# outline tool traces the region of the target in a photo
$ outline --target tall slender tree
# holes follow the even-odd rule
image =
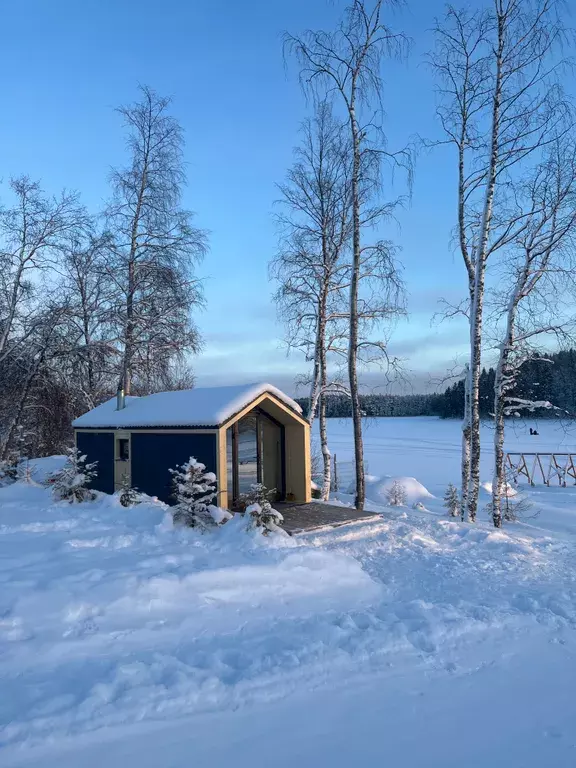
[[[566,110],[557,77],[560,61],[555,55],[564,32],[558,17],[556,0],[491,0],[490,6],[476,12],[449,7],[443,22],[436,25],[437,47],[432,59],[440,84],[440,105],[438,113],[448,142],[456,148],[458,175],[457,237],[467,276],[470,335],[470,360],[467,369],[467,406],[463,425],[462,494],[463,515],[472,521],[476,520],[480,482],[480,420],[479,397],[485,290],[487,265],[502,249],[515,240],[524,223],[515,216],[508,217],[509,200],[518,172],[552,141],[565,117]]]
[[[384,22],[384,12],[387,7],[402,4],[393,0],[354,0],[346,9],[340,23],[334,32],[310,31],[299,37],[287,35],[285,41],[288,49],[294,52],[301,64],[301,82],[307,91],[322,98],[328,93],[336,95],[344,109],[349,127],[352,161],[350,184],[352,217],[352,252],[349,293],[348,374],[352,410],[356,480],[355,505],[362,510],[365,500],[365,488],[361,407],[360,406],[358,373],[361,345],[359,316],[363,305],[360,290],[364,257],[370,248],[389,254],[388,244],[366,245],[366,229],[377,225],[390,212],[391,204],[379,205],[377,196],[378,182],[371,187],[373,204],[370,212],[366,193],[369,189],[362,171],[370,165],[379,167],[379,162],[384,156],[396,163],[406,160],[406,154],[392,155],[386,151],[386,143],[373,109],[380,110],[382,99],[381,69],[384,59],[390,56],[403,56],[407,47],[407,38],[402,34],[396,33]],[[374,164],[366,164],[368,154],[372,156]],[[380,181],[377,172],[371,179]],[[386,302],[387,313],[391,306]]]
[[[349,261],[344,257],[349,249],[351,226],[350,185],[350,153],[345,126],[333,116],[331,104],[325,101],[317,105],[313,119],[306,120],[302,128],[302,143],[295,151],[296,161],[288,173],[286,182],[281,185],[281,211],[278,216],[280,243],[279,252],[271,264],[271,274],[281,284],[275,296],[280,316],[287,326],[287,346],[301,350],[313,366],[310,382],[308,417],[310,426],[318,415],[323,468],[322,498],[328,499],[331,485],[331,456],[328,444],[325,399],[329,392],[341,391],[345,388],[329,375],[329,358],[337,345],[341,346],[347,334],[346,286],[349,282]]]
[[[182,128],[168,112],[170,100],[143,86],[139,102],[119,109],[128,130],[129,165],[113,172],[111,179],[113,194],[106,213],[107,228],[111,238],[111,254],[108,275],[116,291],[115,317],[121,357],[119,381],[127,393],[131,391],[135,380],[148,361],[155,360],[164,365],[169,358],[185,351],[192,352],[198,350],[199,338],[191,318],[191,310],[202,302],[200,286],[193,269],[206,251],[206,235],[192,225],[192,214],[180,206],[185,181]]]
[[[543,354],[548,336],[573,340],[576,317],[571,307],[574,300],[574,253],[576,249],[576,143],[564,138],[549,147],[542,160],[530,174],[516,195],[517,214],[524,222],[523,228],[506,252],[502,272],[504,288],[498,291],[496,318],[502,325],[494,383],[494,473],[492,489],[492,517],[495,527],[502,527],[502,498],[507,493],[506,486],[504,443],[506,416],[526,409],[531,410],[554,405],[546,401],[514,397],[513,393],[520,369],[526,361]],[[562,299],[569,299],[563,307]]]

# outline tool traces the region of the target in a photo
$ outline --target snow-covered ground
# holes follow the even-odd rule
[[[357,766],[574,766],[576,762],[576,582],[576,487],[529,489],[538,516],[497,533],[484,521],[473,527],[445,518],[440,500],[448,481],[458,482],[459,424],[431,419],[381,419],[367,424],[366,453],[371,476],[411,478],[409,506],[393,509],[382,504],[387,480],[370,482],[371,505],[383,514],[377,520],[285,539],[245,534],[239,517],[210,536],[172,529],[163,504],[141,505],[127,511],[109,496],[85,505],[53,504],[46,489],[19,483],[0,490],[0,765],[57,768],[136,765],[140,768],[199,766],[222,767]],[[570,450],[576,437],[550,422],[538,424],[539,438],[514,436],[509,448]],[[349,423],[334,421],[329,425],[334,448],[343,462],[351,456]],[[34,476],[38,479],[59,460],[41,460]],[[491,480],[490,456],[487,451],[481,480]],[[419,500],[429,512],[411,508]]]

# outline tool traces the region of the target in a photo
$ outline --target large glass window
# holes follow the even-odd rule
[[[245,417],[228,429],[226,437],[227,469],[227,484],[230,504],[237,503],[241,495],[250,491],[250,486],[261,481],[271,490],[276,488],[278,497],[283,497],[282,448],[282,432],[280,426],[261,412],[255,412]]]
[[[250,491],[250,486],[259,482],[259,470],[258,461],[259,457],[258,438],[257,419],[256,415],[250,415],[242,419],[238,424],[238,489],[239,495]]]

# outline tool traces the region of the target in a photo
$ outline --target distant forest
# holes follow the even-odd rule
[[[510,396],[535,401],[549,401],[555,409],[538,409],[535,414],[544,418],[576,417],[576,350],[570,349],[527,361],[520,370],[517,383]],[[462,418],[464,402],[464,381],[458,381],[446,389],[443,393],[398,395],[384,394],[364,394],[360,396],[362,411],[368,417],[415,416],[439,416],[443,418]],[[493,411],[495,370],[490,368],[482,370],[480,381],[480,410],[482,417],[489,417]],[[327,417],[332,418],[351,417],[350,399],[342,395],[334,395],[327,398]],[[308,406],[308,398],[297,400],[306,414]]]

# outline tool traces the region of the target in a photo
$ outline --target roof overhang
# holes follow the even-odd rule
[[[221,428],[228,428],[258,407],[260,408],[281,424],[285,426],[291,425],[297,423],[305,426],[309,426],[308,421],[301,415],[288,406],[273,394],[265,391],[235,414],[231,416],[218,426]]]

